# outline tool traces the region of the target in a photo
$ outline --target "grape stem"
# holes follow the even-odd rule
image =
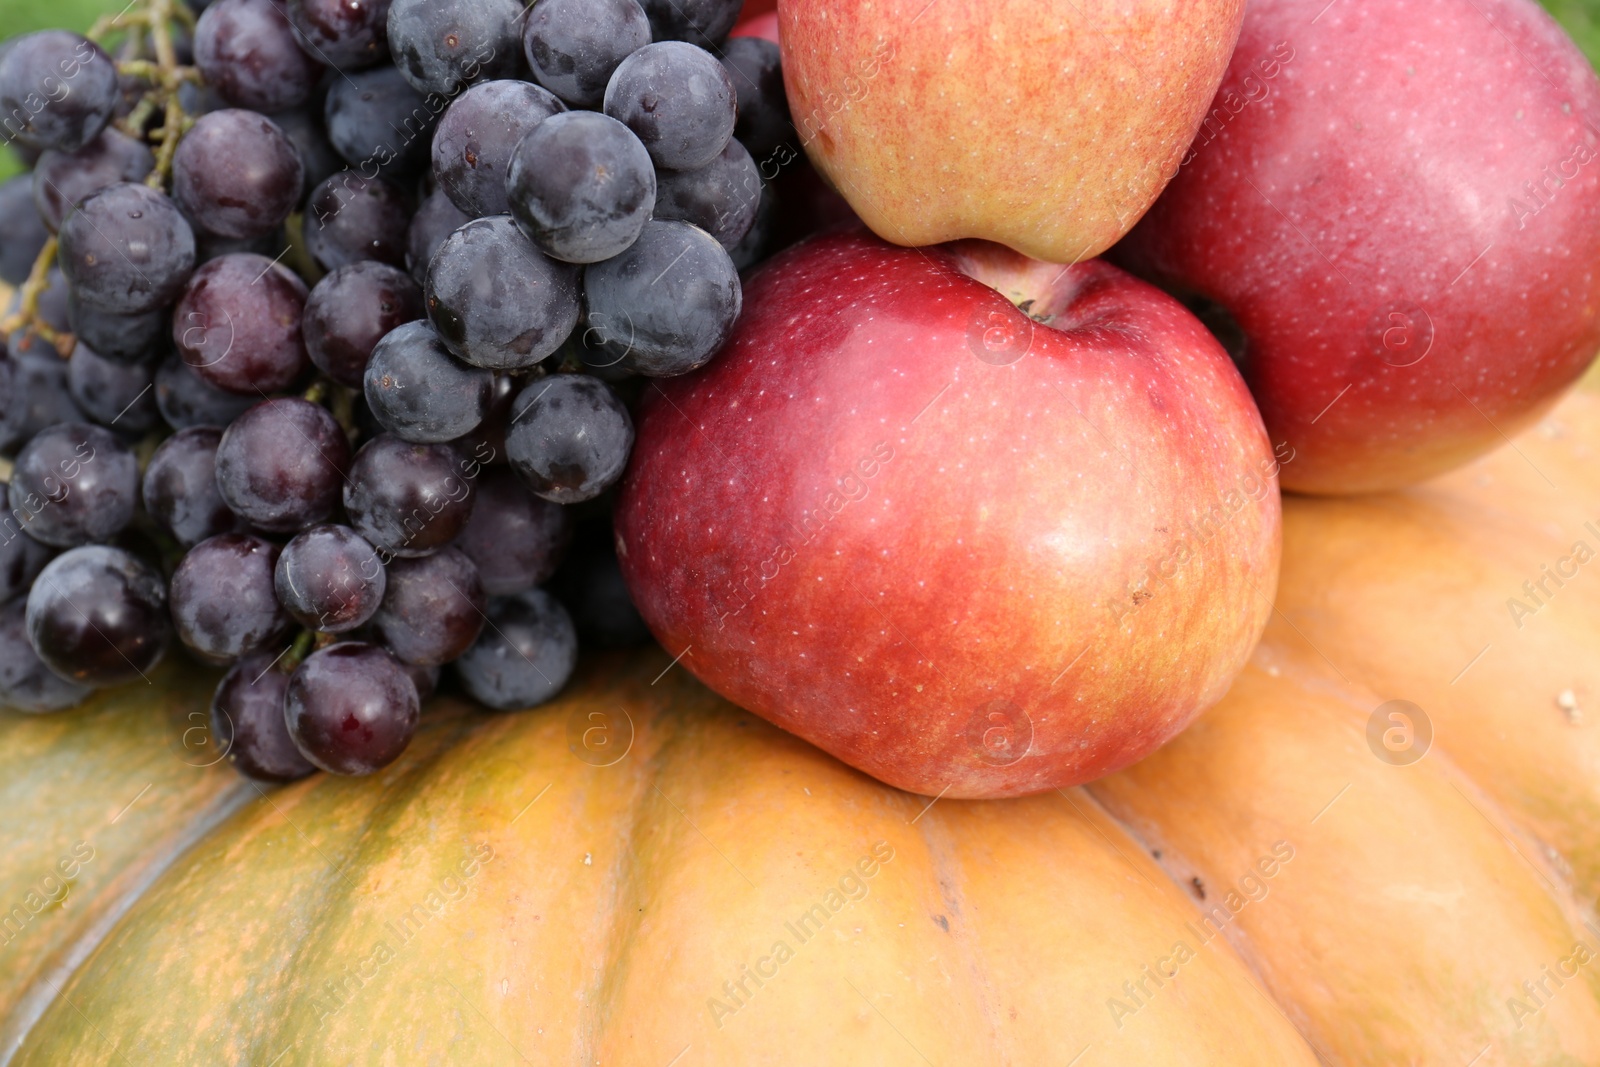
[[[138,0],[117,15],[104,16],[95,23],[86,36],[100,44],[113,33],[130,32],[135,53],[141,49],[146,30],[155,59],[128,58],[117,61],[118,72],[149,82],[150,87],[135,104],[127,119],[117,124],[126,134],[145,140],[144,126],[156,108],[163,108],[162,126],[148,135],[156,139],[155,166],[145,181],[150,187],[163,190],[169,177],[177,144],[193,123],[178,98],[182,85],[201,81],[198,69],[178,64],[170,27],[173,20],[193,27],[193,14],[178,0]],[[17,311],[0,321],[0,338],[26,327],[51,344],[64,359],[71,354],[75,341],[71,334],[55,330],[38,317],[39,296],[49,286],[48,275],[57,258],[58,240],[53,235],[42,247],[21,290]]]

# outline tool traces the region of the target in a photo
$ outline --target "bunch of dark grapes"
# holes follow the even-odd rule
[[[252,778],[283,781],[310,773],[371,774],[399,757],[441,675],[491,709],[521,709],[553,698],[573,671],[579,643],[626,646],[649,638],[627,596],[610,545],[609,492],[625,470],[634,438],[631,410],[650,378],[684,374],[712,360],[741,313],[740,271],[771,252],[773,162],[796,159],[774,43],[730,35],[740,0],[733,0],[339,0],[138,0],[85,36],[58,30],[31,34],[0,45],[0,134],[32,171],[0,184],[0,277],[9,295],[0,345],[0,705],[35,714],[72,708],[98,688],[141,681],[173,647],[226,672],[213,698],[213,743]]]

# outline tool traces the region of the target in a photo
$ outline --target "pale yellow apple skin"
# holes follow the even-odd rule
[[[878,236],[898,244],[918,247],[972,236],[1001,242],[1033,258],[1065,264],[1095,256],[1112,245],[1138,221],[1175,173],[1213,100],[1239,33],[1244,0],[780,0],[778,6],[784,76],[798,137],[812,161]]]

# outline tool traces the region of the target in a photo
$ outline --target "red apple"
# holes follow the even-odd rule
[[[916,247],[965,237],[995,240],[1036,258],[1066,264],[1097,255],[1123,235],[1154,201],[1189,145],[1228,64],[1245,0],[991,0],[981,3],[942,0],[779,0],[780,41],[791,112],[807,153],[866,223],[887,240]]]
[[[992,797],[1032,793],[1100,777],[1150,753],[1221,696],[1261,634],[1275,592],[1280,532],[1275,459],[1244,384],[1221,347],[1175,299],[1101,261],[1053,267],[979,241],[918,251],[889,246],[859,229],[822,235],[777,257],[747,280],[743,315],[728,346],[703,373],[654,383],[640,413],[636,451],[615,513],[619,559],[641,613],[669,652],[715,690],[889,784],[934,795]]]
[[[1211,114],[1171,186],[1113,257],[1167,286],[1214,301],[1232,315],[1245,338],[1244,369],[1273,441],[1289,445],[1299,457],[1284,475],[1285,488],[1318,493],[1362,492],[1402,486],[1447,470],[1502,442],[1538,417],[1590,362],[1600,342],[1600,84],[1583,55],[1532,0],[1252,0],[1234,59]]]

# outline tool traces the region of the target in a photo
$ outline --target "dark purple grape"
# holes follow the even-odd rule
[[[506,441],[508,458],[513,468],[535,495],[558,504],[571,504],[595,498],[621,478],[634,443],[634,427],[626,407],[604,382],[584,374],[560,374],[530,383],[516,399]]]
[[[303,201],[313,189],[334,174],[344,169],[346,164],[327,138],[319,106],[313,111],[309,106],[274,113],[269,116],[293,143],[301,159],[303,176],[302,187],[296,196],[297,203]]]
[[[634,52],[618,66],[605,92],[604,112],[628,126],[640,139],[657,165],[671,169],[691,169],[705,166],[718,156],[732,135],[736,119],[736,91],[728,72],[711,54],[701,48],[675,40],[662,40],[658,33],[658,41]]]
[[[42,430],[59,423],[85,421],[84,416],[70,396],[66,363],[52,350],[0,357],[0,452],[10,453]]]
[[[407,269],[420,284],[425,282],[428,267],[434,254],[447,236],[472,219],[454,205],[442,190],[435,189],[423,202],[409,227],[405,260]]]
[[[342,430],[326,410],[302,398],[286,397],[259,402],[235,420],[224,432],[216,454],[217,482],[224,500],[233,512],[264,531],[290,532],[327,519],[337,506],[345,471],[349,465],[349,444]]]
[[[388,18],[388,41],[397,67],[418,92],[449,97],[459,93],[463,86],[482,80],[513,77],[518,73],[522,4],[517,0],[392,0]]]
[[[255,403],[260,398],[237,395],[217,389],[197,376],[176,353],[171,353],[161,363],[155,372],[155,387],[156,403],[164,420],[175,429],[194,427],[225,427]]]
[[[290,249],[286,226],[280,226],[266,234],[247,238],[224,237],[201,230],[195,232],[197,266],[227,255],[242,254],[260,255],[273,260],[280,259]]]
[[[385,66],[344,76],[330,88],[323,112],[329,140],[342,157],[364,177],[378,174],[402,181],[420,172],[427,165],[432,133],[439,116],[448,104],[448,97],[430,96],[424,99],[393,66]]]
[[[414,557],[425,555],[450,543],[463,530],[472,510],[475,493],[473,481],[463,475],[461,457],[447,444],[412,444],[390,434],[381,434],[364,445],[355,456],[344,491],[344,503],[352,526],[386,556]]]
[[[70,395],[84,413],[96,423],[124,434],[139,435],[157,427],[162,422],[153,389],[154,364],[128,364],[104,359],[80,339],[68,364],[68,382]]]
[[[201,15],[195,33],[195,61],[207,84],[215,88],[225,100],[236,107],[271,113],[298,106],[310,98],[325,68],[299,47],[293,30],[278,0],[217,0]]]
[[[51,561],[37,578],[27,599],[26,620],[29,641],[43,662],[58,676],[89,686],[107,686],[142,677],[160,661],[172,637],[164,584],[158,572],[129,551],[105,545],[89,545],[69,550]]]
[[[372,545],[351,528],[333,523],[309,527],[290,541],[279,558],[274,580],[278,600],[295,620],[309,629],[326,633],[345,633],[366,623],[378,608],[386,587],[385,569]]]
[[[54,555],[54,550],[23,533],[19,516],[11,508],[9,486],[0,482],[0,603],[25,594],[38,574]]]
[[[429,268],[425,290],[429,318],[451,353],[472,365],[493,370],[528,369],[556,351],[575,326],[580,308],[577,268],[551,259],[539,251],[511,216],[495,216],[471,221],[451,234],[435,253]]]
[[[566,685],[576,665],[578,646],[574,625],[562,604],[543,589],[532,590],[491,603],[486,627],[475,644],[454,663],[463,687],[481,703],[498,710],[514,710],[533,707],[551,700]]]
[[[287,0],[287,14],[303,48],[318,61],[337,70],[356,70],[382,62],[388,58],[387,31],[389,0]]]
[[[310,367],[300,325],[308,292],[297,274],[287,267],[257,254],[235,253],[208,262],[194,273],[173,313],[173,336],[179,356],[199,377],[215,387],[240,395],[262,396],[290,388]]]
[[[373,629],[383,644],[404,662],[426,666],[440,665],[459,658],[477,639],[484,626],[486,600],[476,568],[465,554],[453,547],[447,547],[431,555],[412,559],[395,559],[388,564],[388,585],[382,604],[372,620]]]
[[[743,0],[641,0],[652,27],[652,36],[655,41],[685,41],[705,49],[715,50],[724,40],[737,21]]]
[[[237,517],[229,510],[216,484],[215,459],[223,432],[217,427],[197,426],[181,430],[166,439],[154,452],[143,476],[142,493],[145,508],[155,523],[186,549],[214,536],[235,530],[239,524]]]
[[[709,362],[731,332],[743,304],[740,280],[727,251],[707,232],[685,222],[652,220],[635,243],[619,257],[586,267],[584,280],[588,324],[606,334],[605,347],[624,354],[631,368],[654,378],[684,374]]]
[[[738,246],[755,221],[763,192],[759,170],[746,149],[736,140],[730,140],[722,153],[708,166],[688,171],[664,171],[660,174],[655,209],[656,218],[689,222],[707,231],[727,250]]]
[[[270,651],[244,656],[227,672],[214,693],[210,711],[211,741],[236,769],[250,778],[270,782],[288,782],[307,776],[317,769],[300,754],[289,733],[284,714],[285,697],[291,675],[274,667],[274,653]]]
[[[759,37],[742,36],[729,39],[721,52],[721,61],[729,73],[735,87],[737,99],[737,119],[733,134],[753,156],[765,157],[794,136],[782,74],[780,49],[776,43]]]
[[[553,575],[573,532],[570,513],[563,507],[532,495],[509,468],[497,467],[486,470],[478,481],[476,499],[468,522],[455,543],[476,565],[486,593],[491,596],[513,595],[541,584]]]
[[[304,228],[307,250],[326,271],[368,259],[399,267],[404,265],[410,213],[409,200],[399,188],[379,178],[368,179],[347,170],[332,176],[315,189],[308,200]]]
[[[137,503],[138,483],[137,463],[131,451],[106,429],[84,423],[62,423],[37,433],[17,455],[11,482],[11,510],[28,534],[46,545],[64,547],[109,541],[131,521]]]
[[[505,433],[511,417],[511,406],[519,385],[518,379],[510,375],[498,374],[494,376],[489,402],[484,418],[476,429],[452,442],[458,453],[478,465],[505,463]],[[475,478],[477,469],[473,468],[467,476]]]
[[[43,153],[33,172],[33,199],[39,215],[52,232],[56,231],[72,207],[89,196],[114,183],[140,181],[154,168],[154,156],[145,144],[126,135],[114,128],[107,128],[86,145],[74,152],[50,150]]]
[[[81,344],[86,344],[102,357],[125,365],[144,362],[159,354],[170,332],[170,316],[165,308],[138,314],[121,314],[104,311],[81,301],[68,289],[67,316],[70,330]]]
[[[167,195],[138,183],[114,183],[82,201],[60,227],[60,266],[78,298],[100,309],[121,314],[147,313],[175,301],[195,266],[195,239],[190,226]]]
[[[292,621],[278,601],[274,589],[274,575],[280,548],[258,536],[227,532],[210,538],[190,548],[172,575],[169,597],[171,614],[179,638],[192,649],[213,659],[232,660],[246,653],[281,643],[292,629]]]
[[[306,302],[302,322],[303,335],[310,360],[333,381],[351,388],[362,388],[364,372],[375,345],[391,330],[423,318],[425,311],[421,286],[397,267],[374,261],[364,261],[337,268],[316,284]]]
[[[442,669],[438,666],[424,666],[401,663],[416,687],[420,702],[425,702],[436,692]]]
[[[599,530],[585,532],[590,535],[580,538],[550,584],[550,588],[568,608],[583,644],[602,648],[632,648],[649,642],[652,636],[635,607],[617,561],[610,523],[604,522]]]
[[[386,430],[407,441],[427,444],[451,441],[477,428],[487,412],[493,388],[492,372],[462,364],[453,358],[427,322],[412,322],[394,329],[378,343],[365,370],[364,395],[372,414]]]
[[[81,703],[93,692],[92,688],[61,678],[48,668],[33,649],[28,639],[26,625],[26,597],[17,597],[0,608],[0,706],[31,714],[45,714],[65,710]]]
[[[0,183],[0,281],[12,286],[20,286],[26,281],[35,259],[49,237],[49,233],[35,208],[32,197],[32,177],[23,173]]]
[[[344,642],[313,653],[292,674],[285,693],[284,715],[292,742],[310,762],[334,775],[367,775],[382,769],[401,755],[415,733],[421,707],[415,685],[401,664],[384,649],[361,642]]]
[[[433,174],[440,187],[457,207],[472,217],[506,214],[510,211],[507,195],[507,173],[512,153],[525,135],[548,118],[566,110],[560,101],[546,90],[523,81],[496,80],[474,85],[453,101],[437,125],[432,144]]]
[[[96,44],[73,32],[52,29],[30,34],[10,42],[0,59],[0,140],[20,142],[36,149],[74,151],[91,142],[111,122],[119,97],[116,68],[109,56]]]
[[[648,153],[635,135],[623,124],[599,112],[573,111],[549,118],[524,137],[512,155],[506,187],[512,210],[526,226],[536,245],[549,256],[571,263],[592,263],[618,255],[634,242],[650,218],[656,197],[657,178]]]
[[[611,75],[626,56],[652,42],[648,17],[636,0],[541,0],[530,11],[523,32],[524,53],[536,81],[570,105],[591,108],[600,107]]]
[[[298,149],[282,129],[264,115],[241,109],[224,109],[201,116],[180,142],[173,159],[172,184],[174,201],[197,226],[219,236],[245,239],[269,234],[287,219],[300,199],[305,169]]]

